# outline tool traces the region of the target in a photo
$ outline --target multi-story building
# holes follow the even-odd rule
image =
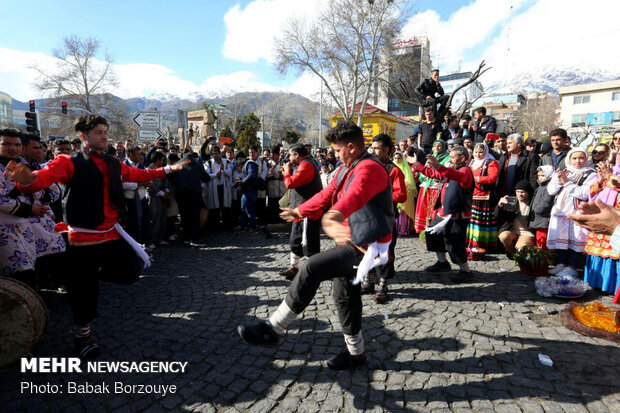
[[[407,40],[398,41],[393,44],[394,56],[391,57],[397,61],[393,66],[399,68],[406,68],[406,70],[400,71],[391,70],[387,77],[389,83],[393,83],[404,76],[412,77],[406,80],[408,84],[417,86],[424,78],[429,78],[432,67],[430,56],[430,42],[426,36],[420,36]],[[419,116],[419,109],[418,105],[403,104],[386,88],[376,85],[372,99],[368,102],[380,109],[400,116],[411,117]]]
[[[476,107],[485,106],[487,115],[494,117],[497,121],[497,133],[501,132],[510,133],[515,131],[515,123],[518,111],[525,105],[526,101],[525,97],[520,94],[500,94],[496,95],[483,96],[474,106]]]
[[[484,91],[481,83],[476,80],[470,84],[458,91],[451,103],[451,108],[453,112],[459,109],[466,99],[469,103],[474,102],[474,106],[472,110],[479,101],[477,100],[483,95]],[[461,73],[456,73],[440,76],[440,82],[443,89],[446,94],[451,94],[460,86],[472,77],[472,72],[463,72]]]
[[[11,96],[5,93],[0,92],[0,124],[5,123],[13,123],[13,115],[12,100]]]
[[[563,87],[559,89],[561,110],[559,123],[561,127],[566,129],[573,139],[580,138],[588,132],[593,137],[604,138],[612,133],[616,129],[620,129],[620,80]]]

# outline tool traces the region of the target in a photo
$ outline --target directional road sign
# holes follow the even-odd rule
[[[165,138],[165,135],[160,131],[156,129],[139,129],[138,132],[138,138],[137,136],[138,141],[149,142],[153,142],[160,138]]]
[[[132,117],[132,121],[138,128],[151,129],[161,129],[161,113],[154,111],[141,111],[135,113]]]

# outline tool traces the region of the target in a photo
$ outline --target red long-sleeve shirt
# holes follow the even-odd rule
[[[390,179],[392,184],[392,198],[394,203],[403,203],[407,201],[407,191],[404,173],[397,167],[393,167],[389,174]]]
[[[418,163],[414,171],[419,172],[428,177],[438,180],[448,179],[457,182],[462,188],[471,188],[473,181],[473,175],[470,168],[467,166],[462,166],[458,169],[450,168],[440,165],[438,170],[433,169],[422,164]],[[444,183],[441,192],[441,202],[443,206],[446,186]],[[443,216],[443,207],[436,212]],[[471,211],[469,212],[463,212],[464,217],[470,215]]]
[[[366,159],[359,162],[354,168],[349,170],[341,180],[341,185],[338,185],[337,179],[333,179],[328,186],[297,208],[301,215],[315,220],[320,218],[326,208],[341,212],[345,218],[344,225],[348,225],[347,218],[356,211],[360,209],[375,196],[386,189],[389,183],[385,169],[382,165],[370,159]],[[391,233],[377,242],[391,242]],[[353,179],[345,191],[346,183],[349,179],[351,171],[354,171]],[[337,177],[343,165],[334,173]]]
[[[42,170],[33,171],[36,180],[29,186],[18,185],[19,189],[26,193],[31,193],[48,187],[54,183],[68,184],[72,179],[75,171],[74,163],[69,155],[61,155],[48,163]],[[109,178],[108,167],[103,158],[90,153],[90,157],[102,173],[103,179],[104,221],[95,229],[102,232],[111,228],[118,222],[118,215],[117,211],[110,202],[109,195]],[[129,166],[119,161],[121,165],[121,178],[123,182],[145,182],[165,177],[166,173],[163,168],[143,170]],[[120,239],[120,234],[114,229],[104,233],[81,233],[73,231],[69,231],[69,240],[76,245],[85,245]]]
[[[482,171],[482,166],[475,169],[472,167],[472,172],[475,180],[477,179],[473,195],[475,196],[486,196],[491,192],[487,190],[486,191],[481,188],[479,184],[493,184],[493,185],[497,182],[499,174],[499,163],[493,159],[489,164],[485,176],[480,175]]]
[[[311,183],[314,177],[315,171],[314,165],[310,162],[303,162],[308,156],[301,158],[299,168],[292,174],[284,174],[284,182],[287,189],[291,189],[298,188],[307,184]]]

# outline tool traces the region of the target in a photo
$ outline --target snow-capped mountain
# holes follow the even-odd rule
[[[480,79],[484,87],[486,94],[497,94],[520,93],[536,91],[543,91],[558,94],[561,87],[600,82],[620,79],[620,71],[615,73],[591,67],[568,67],[564,68],[550,67],[545,67],[540,69],[523,72],[503,78],[499,77],[494,80],[498,73],[494,73],[494,78],[491,78],[489,83],[485,82],[484,74]]]

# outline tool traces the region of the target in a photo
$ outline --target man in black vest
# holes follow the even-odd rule
[[[127,236],[118,223],[119,214],[124,211],[122,181],[144,182],[164,177],[167,173],[179,171],[186,163],[154,169],[144,170],[131,167],[104,153],[108,145],[108,122],[104,117],[93,115],[83,115],[76,120],[74,128],[83,142],[86,150],[77,152],[71,156],[61,155],[47,164],[45,168],[34,172],[24,164],[11,164],[7,167],[9,175],[18,183],[21,191],[31,193],[48,187],[54,183],[60,183],[67,186],[65,214],[65,229],[69,232],[65,273],[67,291],[75,325],[74,334],[74,348],[76,355],[83,359],[93,359],[101,352],[91,335],[91,323],[98,315],[97,310],[100,280],[129,284],[137,280],[142,269],[150,264],[148,256],[133,239]]]
[[[451,168],[444,167],[432,156],[427,157],[429,166],[420,165],[415,156],[408,156],[407,161],[414,167],[416,171],[430,178],[441,180],[447,179],[441,191],[441,206],[434,212],[435,216],[426,230],[426,238],[427,250],[437,254],[438,261],[425,269],[426,272],[437,273],[450,271],[451,267],[446,258],[446,250],[454,264],[459,265],[460,272],[451,278],[454,283],[466,282],[472,278],[472,273],[467,262],[466,243],[466,232],[470,217],[474,185],[474,179],[471,169],[466,165],[469,155],[466,148],[458,146],[449,153]]]
[[[373,138],[371,149],[376,157],[383,163],[389,175],[392,189],[392,198],[395,216],[399,215],[397,204],[407,202],[407,191],[404,173],[390,160],[391,155],[394,150],[394,144],[391,137],[386,134],[379,134]],[[395,248],[397,237],[396,223],[395,222],[392,233],[392,239],[389,246],[389,259],[388,263],[377,268],[376,273],[379,277],[379,283],[374,297],[374,301],[381,304],[387,300],[388,280],[394,277],[395,273],[394,261],[395,259]],[[369,273],[366,279],[362,285],[362,294],[374,292],[374,274]]]
[[[290,197],[290,208],[296,208],[322,190],[319,167],[314,159],[310,157],[307,148],[302,144],[298,143],[291,146],[289,150],[289,161],[284,166],[284,182],[287,189],[291,190]],[[320,251],[320,221],[307,218],[295,220],[292,225],[289,242],[291,252],[289,268],[279,273],[288,280],[292,280],[298,272],[299,262],[302,256],[310,257]],[[292,174],[293,166],[297,167],[296,171]]]
[[[307,217],[317,219],[322,216],[323,231],[337,243],[335,247],[311,256],[291,283],[287,296],[267,322],[260,321],[251,325],[240,325],[237,332],[250,345],[275,345],[293,321],[311,302],[322,281],[333,279],[333,295],[346,342],[347,350],[330,359],[327,364],[331,369],[340,370],[355,367],[364,363],[366,359],[361,328],[362,304],[359,284],[352,284],[352,278],[358,280],[357,269],[367,249],[373,250],[379,245],[384,246],[391,241],[394,214],[388,173],[378,159],[366,151],[362,130],[351,122],[343,122],[328,132],[326,139],[338,153],[343,164],[336,172],[335,177],[328,186],[309,200],[294,208],[284,208],[281,217],[289,222]],[[330,209],[323,215],[325,208]]]

